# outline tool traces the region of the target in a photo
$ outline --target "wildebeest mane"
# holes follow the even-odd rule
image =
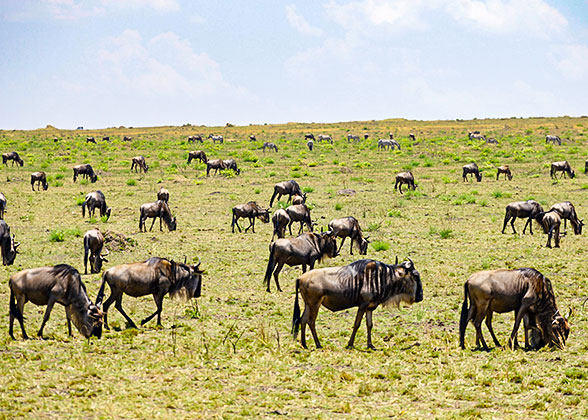
[[[389,281],[395,278],[394,269],[395,266],[385,264],[381,262],[369,259],[361,259],[341,268],[339,272],[340,277],[345,290],[345,296],[354,302],[358,301],[362,292],[368,292],[372,294],[374,303],[381,304],[385,302],[396,293],[401,292],[402,286],[399,282]]]
[[[80,279],[79,274],[79,272],[73,267],[67,264],[59,264],[55,266],[51,269],[51,273],[57,277],[60,277],[65,278],[70,276],[74,276],[75,278],[76,274]]]

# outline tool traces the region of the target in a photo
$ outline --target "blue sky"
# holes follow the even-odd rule
[[[563,1],[547,0],[351,0],[302,1],[72,0],[2,0],[0,4],[0,129],[31,129],[53,125],[59,128],[199,124],[212,125],[286,122],[290,121],[327,122],[392,118],[429,119],[588,115],[588,0]]]

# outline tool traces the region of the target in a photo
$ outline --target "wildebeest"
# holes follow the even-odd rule
[[[288,202],[290,201],[293,195],[297,195],[304,196],[298,184],[295,180],[288,180],[290,181],[285,181],[275,184],[273,194],[270,200],[270,207],[272,207],[274,199],[276,196],[279,201],[282,195],[288,195]]]
[[[348,142],[351,142],[353,140],[355,142],[359,142],[360,139],[358,135],[354,135],[349,133],[347,135]]]
[[[156,219],[159,218],[160,222],[160,231],[162,231],[162,219],[170,231],[176,231],[176,217],[172,217],[170,209],[166,202],[159,200],[155,202],[143,204],[140,208],[140,215],[139,228],[142,233],[144,227],[146,233],[146,218],[153,218],[152,224],[149,230],[151,231]]]
[[[103,307],[105,328],[109,329],[107,317],[107,313],[110,306],[115,302],[115,307],[124,317],[132,328],[137,328],[135,324],[122,308],[122,299],[124,294],[134,297],[139,297],[152,294],[157,308],[155,312],[140,322],[142,326],[157,315],[157,325],[161,325],[161,315],[163,299],[168,292],[172,298],[177,296],[187,299],[201,297],[202,272],[199,268],[200,264],[192,265],[179,263],[163,258],[153,257],[145,261],[119,265],[106,270],[103,275],[101,284],[96,301],[98,305],[102,302],[105,292],[105,283],[109,285],[111,292]]]
[[[559,249],[560,235],[561,218],[560,213],[554,210],[550,210],[537,216],[538,219],[543,227],[544,233],[548,235],[548,238],[546,246],[549,248],[552,248],[551,243],[552,237],[555,236],[555,247]]]
[[[199,135],[190,135],[192,136],[188,136],[188,143],[191,143],[189,142],[195,143],[197,141],[201,143],[203,143],[203,140],[201,136]]]
[[[211,134],[207,137],[210,139],[212,139],[213,143],[214,143],[218,142],[222,144],[224,141],[224,139],[222,135],[215,135]]]
[[[167,204],[169,204],[169,191],[165,188],[162,186],[158,192],[157,195],[157,200],[159,200],[163,201]]]
[[[372,313],[379,305],[388,306],[398,306],[402,302],[409,304],[423,301],[423,291],[420,275],[411,260],[390,265],[375,260],[363,259],[342,267],[332,267],[312,270],[298,278],[296,282],[296,297],[294,307],[292,325],[292,333],[296,339],[299,325],[301,329],[301,345],[307,349],[305,333],[307,323],[310,328],[316,347],[321,348],[316,330],[315,323],[321,305],[334,312],[354,307],[358,307],[352,332],[347,347],[352,349],[357,331],[365,313],[367,332],[367,348],[375,350],[371,337],[372,325]],[[299,290],[305,303],[305,308],[301,318],[298,297]]]
[[[278,276],[284,265],[293,266],[302,265],[302,271],[305,273],[307,264],[312,271],[317,260],[322,261],[325,257],[334,258],[337,254],[336,250],[337,248],[336,240],[331,231],[319,233],[304,233],[295,238],[280,238],[270,244],[269,248],[270,254],[265,276],[264,281],[267,292],[270,292],[270,283],[272,271],[278,292],[283,290],[280,288]]]
[[[498,167],[497,170],[496,180],[498,180],[500,174],[504,174],[504,177],[506,181],[507,176],[509,180],[512,180],[513,177],[510,169],[508,165],[505,165]]]
[[[123,139],[123,141],[128,142],[126,141],[131,141],[132,139],[132,137],[128,136],[124,136]]]
[[[396,148],[400,151],[400,146],[398,142],[396,140],[390,139],[379,139],[378,142],[378,149],[381,150],[392,149],[393,151],[395,147]]]
[[[364,140],[368,140],[370,136],[368,133],[364,133]]]
[[[255,135],[250,135],[249,138],[250,141],[255,141],[257,140]]]
[[[310,213],[310,209],[304,204],[299,204],[295,205],[291,205],[286,208],[290,221],[288,227],[291,236],[292,234],[291,227],[294,222],[300,222],[300,228],[298,233],[299,235],[302,233],[304,224],[306,224],[309,231],[312,232],[313,230],[313,223],[311,219]]]
[[[486,137],[483,135],[478,131],[468,132],[468,136],[470,140],[486,140]]]
[[[570,221],[574,229],[574,232],[576,235],[581,234],[583,225],[584,225],[583,220],[579,220],[574,207],[572,203],[568,201],[563,202],[555,204],[550,208],[549,212],[556,211],[564,221],[564,231],[567,230],[567,220],[571,220]]]
[[[42,323],[37,335],[43,338],[43,329],[48,320],[54,304],[58,303],[65,306],[69,335],[72,336],[71,321],[82,335],[87,338],[92,336],[101,337],[103,314],[97,306],[91,302],[87,294],[85,286],[78,271],[72,265],[60,264],[55,266],[27,269],[14,274],[9,278],[10,299],[9,335],[14,341],[13,326],[15,318],[19,321],[24,339],[28,339],[24,326],[23,310],[25,303],[29,301],[39,306],[43,305],[47,306]]]
[[[416,136],[412,133],[410,133],[409,136],[409,140],[414,141],[412,142],[416,141]]]
[[[233,234],[235,225],[236,225],[240,233],[241,229],[238,223],[238,218],[248,218],[250,223],[248,227],[244,229],[246,233],[249,228],[252,228],[252,232],[255,233],[254,228],[255,222],[255,218],[259,219],[264,223],[269,223],[269,209],[264,209],[260,206],[254,201],[251,201],[247,203],[235,206],[232,210],[232,220],[231,224]]]
[[[464,182],[468,181],[467,176],[468,174],[472,174],[475,175],[477,182],[481,182],[482,178],[482,174],[480,172],[476,163],[471,163],[463,166],[463,170],[462,177]]]
[[[235,172],[236,175],[239,175],[241,171],[240,170],[237,166],[237,164],[235,160],[231,158],[232,159],[223,160],[223,169],[231,170]]]
[[[515,315],[515,323],[509,339],[509,347],[517,347],[517,333],[521,320],[539,332],[540,340],[534,347],[541,347],[545,345],[563,347],[569,335],[569,325],[566,319],[560,314],[555,301],[555,297],[550,280],[538,271],[531,268],[522,268],[514,270],[501,269],[477,272],[471,275],[464,285],[464,301],[462,307],[460,319],[460,347],[464,349],[465,332],[468,322],[472,321],[476,330],[476,345],[481,345],[485,350],[489,350],[481,331],[481,324],[484,319],[496,346],[501,347],[492,328],[492,312],[502,313],[514,311]],[[529,347],[528,333],[529,329],[525,324],[525,346]]]
[[[559,136],[551,135],[546,135],[545,143],[550,143],[554,144],[556,143],[559,145],[561,145],[561,140]]]
[[[215,176],[220,168],[220,170],[225,169],[224,167],[223,160],[221,159],[212,159],[214,160],[209,160],[206,162],[207,166],[206,174],[208,178],[211,169],[215,170],[214,174]]]
[[[35,172],[31,174],[31,186],[33,191],[35,191],[34,188],[35,181],[37,184],[38,190],[40,190],[42,184],[43,190],[47,190],[48,188],[48,184],[45,172],[39,171],[41,172]]]
[[[327,135],[319,134],[317,138],[319,143],[323,141],[327,142],[331,144],[333,144],[333,140],[331,135]]]
[[[85,217],[85,212],[86,206],[88,209],[89,217],[94,217],[95,208],[99,209],[100,218],[106,216],[106,220],[108,220],[111,214],[111,208],[107,206],[105,196],[102,191],[98,190],[97,191],[91,192],[86,195],[84,203],[82,203],[82,216]]]
[[[312,152],[314,144],[313,140],[309,140],[307,143],[307,146],[310,152],[311,150]]]
[[[551,164],[551,168],[550,173],[551,177],[555,179],[556,177],[557,172],[562,172],[562,175],[559,177],[565,177],[566,173],[570,178],[575,178],[575,171],[571,170],[571,168],[570,164],[566,161],[560,161],[558,162],[554,162]]]
[[[187,163],[190,164],[192,160],[198,159],[202,163],[207,163],[208,160],[206,155],[204,151],[200,150],[196,151],[190,151],[188,155],[188,159]]]
[[[496,144],[497,146],[498,142],[495,138],[488,138],[487,140],[486,138],[486,143],[489,144]]]
[[[506,226],[509,220],[511,221],[511,226],[514,234],[517,234],[514,225],[515,218],[528,218],[523,230],[523,235],[528,225],[529,227],[531,236],[533,234],[532,229],[532,220],[535,219],[539,221],[537,218],[543,211],[542,207],[536,200],[523,201],[513,202],[506,206],[506,210],[502,232],[504,235]]]
[[[109,262],[105,257],[109,254],[101,255],[104,244],[104,237],[99,229],[93,229],[86,232],[83,238],[84,250],[84,264],[85,274],[87,274],[87,267],[88,257],[90,261],[91,273],[98,273],[101,271],[103,262]]]
[[[298,195],[294,195],[292,199],[292,204],[294,205],[301,204],[305,204],[307,196],[305,192],[302,196]]]
[[[0,220],[0,246],[2,254],[2,261],[4,266],[12,265],[18,253],[18,247],[21,243],[15,242],[14,234],[11,237],[10,228],[4,220]]]
[[[110,141],[110,137],[108,136],[103,136],[102,140],[105,141],[111,142]]]
[[[305,140],[311,140],[315,141],[316,140],[314,135],[311,133],[307,134],[305,134]]]
[[[146,163],[145,157],[141,156],[137,156],[132,158],[132,160],[131,171],[135,170],[135,172],[141,171],[141,170],[145,173],[147,172],[149,168],[147,164]]]
[[[0,219],[4,219],[4,214],[6,209],[7,201],[7,200],[4,194],[0,192]]]
[[[402,189],[402,185],[404,184],[408,185],[408,188],[414,190],[416,189],[416,186],[414,182],[414,177],[410,170],[405,172],[399,173],[396,176],[394,189],[397,190],[399,189],[400,193],[403,194]]]
[[[89,178],[92,183],[96,182],[98,178],[90,164],[82,164],[74,166],[73,171],[73,182],[76,182],[78,176],[82,176],[87,179]]]
[[[2,154],[3,164],[7,165],[8,160],[12,160],[12,166],[14,166],[14,163],[22,167],[24,165],[24,161],[22,160],[17,152],[7,152],[9,153],[4,153]]]
[[[369,242],[369,236],[363,237],[362,230],[357,219],[352,216],[341,218],[331,220],[328,225],[328,229],[334,233],[332,234],[336,237],[342,238],[341,244],[337,252],[339,254],[347,237],[351,237],[350,254],[353,255],[353,244],[355,243],[359,250],[360,255],[366,255]]]
[[[278,152],[278,148],[274,143],[270,142],[264,142],[263,146],[262,147],[264,153],[267,147],[270,151],[273,150],[277,153]]]
[[[94,137],[87,137],[86,140],[87,143],[92,143],[96,144],[96,141]]]
[[[290,223],[290,218],[286,210],[280,208],[273,214],[272,219],[273,229],[272,242],[276,234],[280,238],[285,238],[285,232],[286,228]]]

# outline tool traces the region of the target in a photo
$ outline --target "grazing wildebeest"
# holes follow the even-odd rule
[[[476,345],[488,350],[481,328],[481,324],[484,319],[496,346],[501,347],[492,328],[492,312],[502,313],[514,311],[515,315],[515,323],[508,343],[509,347],[517,347],[517,332],[522,319],[525,324],[525,345],[529,349],[528,331],[527,323],[532,328],[539,332],[540,340],[534,347],[538,348],[547,345],[563,348],[569,334],[569,325],[566,319],[560,315],[555,301],[555,297],[550,280],[542,275],[539,271],[531,268],[523,268],[514,270],[502,269],[476,272],[464,283],[464,301],[462,307],[460,319],[460,347],[464,349],[465,329],[471,320],[476,330]],[[470,303],[468,308],[468,298]]]
[[[192,160],[198,159],[202,163],[207,163],[208,160],[204,151],[200,150],[196,151],[190,151],[188,155],[188,159],[187,163],[190,164]]]
[[[312,152],[314,144],[313,140],[309,140],[307,143],[307,146],[310,152],[311,150]]]
[[[558,172],[562,172],[562,175],[559,177],[565,177],[566,173],[570,178],[575,178],[575,171],[571,170],[571,168],[570,164],[566,161],[561,161],[557,162],[552,162],[551,167],[550,173],[551,177],[555,179],[556,177],[556,173]]]
[[[157,315],[157,325],[161,325],[161,315],[163,299],[168,292],[172,298],[177,296],[186,299],[197,298],[201,296],[201,288],[203,271],[199,269],[200,261],[195,265],[182,264],[163,258],[153,257],[145,261],[119,265],[106,270],[103,275],[101,284],[96,301],[98,306],[102,301],[105,293],[105,283],[109,285],[111,292],[103,307],[105,328],[109,329],[107,317],[107,313],[110,306],[115,302],[115,307],[124,317],[132,328],[137,328],[135,324],[122,308],[122,298],[124,293],[135,298],[152,294],[157,308],[155,312],[140,322],[142,326]]]
[[[210,170],[213,169],[215,170],[214,174],[215,176],[220,168],[220,170],[224,169],[223,160],[221,159],[212,159],[214,160],[209,160],[206,162],[207,166],[206,174],[208,178]]]
[[[141,170],[145,173],[147,172],[149,168],[147,164],[146,163],[145,157],[141,156],[137,156],[132,158],[132,160],[131,171],[135,170],[135,172],[141,171]]]
[[[35,191],[34,188],[35,181],[37,185],[39,192],[42,184],[43,190],[47,190],[48,188],[48,183],[47,181],[45,172],[39,171],[41,172],[35,172],[31,174],[31,186],[33,191]]]
[[[249,218],[250,225],[245,229],[245,233],[250,228],[252,228],[252,232],[255,233],[254,228],[255,222],[255,218],[259,219],[264,223],[269,223],[269,209],[264,209],[260,206],[254,201],[250,201],[250,202],[233,207],[232,212],[232,220],[231,224],[233,234],[235,225],[236,225],[240,233],[241,229],[238,223],[238,218]]]
[[[250,141],[255,141],[257,140],[255,135],[250,135],[249,138]]]
[[[3,164],[7,165],[8,160],[12,160],[12,167],[16,161],[17,165],[18,165],[22,167],[24,165],[24,161],[22,160],[17,152],[7,152],[9,153],[4,153],[2,154]]]
[[[486,143],[489,144],[498,144],[498,141],[494,138],[488,138],[487,140],[486,138]]]
[[[410,170],[405,172],[399,173],[396,176],[394,189],[397,190],[399,189],[400,193],[403,194],[402,189],[402,185],[404,184],[408,185],[408,188],[414,190],[416,189],[416,186],[414,182],[414,177]]]
[[[266,287],[266,291],[270,293],[270,283],[272,272],[278,291],[282,291],[279,284],[278,276],[284,264],[291,266],[302,265],[302,271],[306,273],[306,266],[308,265],[312,271],[317,260],[320,262],[326,257],[333,258],[337,256],[337,246],[335,237],[330,231],[321,233],[304,233],[295,238],[281,238],[271,243],[269,247],[270,255],[264,281]]]
[[[302,196],[298,195],[294,195],[292,199],[292,204],[294,205],[301,204],[305,204],[307,196],[305,192]]]
[[[98,306],[92,303],[87,295],[86,288],[79,273],[74,267],[64,264],[60,264],[55,266],[29,269],[21,271],[11,276],[9,280],[10,298],[9,336],[14,340],[13,330],[14,318],[19,321],[24,339],[28,339],[24,326],[23,308],[27,300],[39,306],[47,305],[42,323],[37,335],[43,338],[43,329],[48,320],[54,304],[59,303],[65,307],[69,335],[72,336],[71,320],[82,335],[87,338],[93,336],[100,337],[102,330],[102,321],[103,315]]]
[[[470,140],[486,140],[486,137],[483,135],[478,131],[468,132],[468,136]]]
[[[276,152],[278,152],[278,148],[277,147],[274,143],[270,142],[264,142],[264,143],[262,147],[264,153],[267,147],[270,151],[273,150]]]
[[[371,337],[372,325],[372,313],[379,305],[388,306],[399,306],[401,302],[411,304],[423,301],[423,291],[420,275],[410,260],[399,264],[389,265],[375,260],[363,259],[342,267],[332,267],[312,270],[298,278],[296,282],[296,297],[294,307],[292,325],[292,334],[296,340],[299,325],[301,329],[301,345],[307,349],[305,333],[307,323],[310,328],[316,347],[321,348],[315,326],[315,322],[321,305],[334,312],[354,307],[358,307],[352,332],[347,347],[352,349],[357,331],[365,313],[367,332],[367,348],[375,350]],[[298,297],[299,290],[305,303],[305,308],[301,318]]]
[[[416,136],[412,133],[410,133],[409,136],[409,140],[414,141],[412,142],[416,141]]]
[[[502,232],[504,235],[506,226],[509,220],[511,221],[511,226],[514,234],[517,234],[514,225],[515,218],[528,218],[523,230],[523,235],[528,225],[532,236],[532,220],[535,219],[540,222],[537,218],[539,214],[543,213],[543,208],[536,200],[528,200],[524,201],[513,202],[506,206],[506,210]]]
[[[328,229],[334,233],[332,234],[336,237],[342,238],[341,244],[337,252],[339,254],[347,237],[351,237],[350,254],[353,255],[353,244],[355,243],[359,250],[360,255],[366,255],[369,242],[369,236],[363,237],[363,233],[358,221],[354,217],[350,216],[333,220],[328,225]]]
[[[333,140],[331,135],[327,135],[319,134],[318,137],[318,141],[319,143],[323,141],[327,142],[331,144],[333,144]]]
[[[214,143],[218,142],[222,144],[224,141],[224,139],[222,135],[215,135],[211,134],[207,137],[210,139],[212,139],[213,143]]]
[[[104,244],[104,237],[98,229],[93,229],[86,232],[83,239],[84,247],[84,262],[85,274],[87,274],[87,263],[89,257],[91,269],[91,273],[99,273],[101,270],[103,262],[109,262],[105,257],[109,254],[101,255]]]
[[[359,142],[360,139],[358,135],[355,135],[348,133],[347,138],[348,138],[348,142],[351,142],[353,140],[355,142]]]
[[[105,141],[111,142],[110,141],[110,137],[108,136],[103,136],[102,140]]]
[[[314,135],[311,133],[309,134],[305,134],[305,140],[311,140],[315,141],[316,140]]]
[[[143,204],[140,208],[140,215],[139,228],[142,233],[144,227],[146,233],[146,218],[153,218],[152,224],[149,230],[151,231],[156,219],[159,218],[160,222],[160,231],[162,231],[162,219],[170,231],[176,231],[176,217],[172,217],[170,207],[163,201],[159,200],[155,202]]]
[[[157,200],[159,200],[164,201],[167,205],[169,202],[169,191],[165,188],[162,186],[158,192],[157,195]]]
[[[298,233],[299,235],[302,233],[304,224],[306,224],[310,232],[314,231],[313,230],[313,223],[311,219],[310,212],[309,208],[304,204],[299,204],[295,205],[291,205],[286,208],[287,213],[290,218],[290,222],[288,226],[289,231],[291,236],[292,234],[291,227],[294,222],[300,222],[300,228]]]
[[[90,164],[81,164],[79,165],[74,166],[73,171],[74,175],[73,176],[73,182],[76,182],[78,176],[82,176],[87,179],[89,178],[92,184],[96,182],[98,178]]]
[[[551,240],[554,235],[555,237],[555,247],[559,249],[560,235],[561,218],[560,213],[554,210],[547,211],[549,212],[542,213],[537,216],[537,221],[538,219],[543,227],[544,233],[548,235],[548,239],[546,245],[548,248],[552,248],[551,244]]]
[[[561,140],[559,136],[550,135],[546,135],[546,138],[545,143],[550,143],[554,144],[556,143],[559,145],[561,145]]]
[[[236,175],[239,175],[240,174],[240,170],[237,166],[237,164],[235,160],[231,158],[232,159],[223,160],[223,169],[232,170],[234,171]]]
[[[92,143],[96,144],[96,141],[94,137],[87,137],[86,140],[87,143]]]
[[[10,228],[4,220],[0,220],[0,246],[2,254],[3,266],[12,265],[18,253],[18,247],[21,243],[16,242],[13,234],[11,238]]]
[[[108,220],[111,214],[111,208],[107,206],[104,194],[100,190],[96,190],[98,191],[91,192],[86,195],[84,203],[82,205],[82,214],[85,218],[85,208],[88,208],[89,217],[94,217],[95,208],[99,209],[100,218],[106,216],[106,220]]]
[[[368,133],[364,133],[364,140],[368,140],[370,136]]]
[[[289,203],[293,195],[297,195],[304,196],[298,184],[295,180],[288,180],[290,181],[285,181],[275,184],[273,194],[270,200],[270,207],[272,207],[274,199],[277,195],[278,202],[282,195],[289,195],[288,201]]]
[[[132,137],[128,136],[124,136],[123,139],[123,141],[131,141],[132,139]]]
[[[463,170],[462,177],[464,182],[468,181],[467,176],[468,174],[472,174],[475,175],[477,182],[481,182],[482,178],[482,174],[479,171],[478,167],[476,163],[471,163],[463,166]]]
[[[188,137],[188,143],[193,142],[191,143],[195,143],[197,141],[201,143],[203,143],[203,140],[201,136],[199,135],[193,135]]]
[[[581,234],[583,225],[584,225],[583,220],[579,220],[574,207],[572,203],[568,201],[560,203],[554,204],[549,210],[549,212],[556,211],[564,221],[564,231],[568,230],[567,229],[567,220],[571,220],[570,221],[574,229],[574,232],[576,235]]]
[[[285,238],[285,232],[286,228],[290,223],[290,218],[286,210],[280,208],[273,214],[272,219],[273,229],[272,242],[276,234],[280,238]]]
[[[54,143],[56,143],[60,140],[56,137],[53,138]]]
[[[7,201],[7,200],[4,194],[0,192],[0,219],[4,219],[4,214],[6,209]]]
[[[400,146],[398,142],[396,140],[390,139],[379,139],[378,142],[378,149],[381,150],[392,149],[393,151],[395,147],[396,148],[400,151]]]
[[[498,167],[497,170],[496,180],[498,180],[500,174],[504,174],[504,177],[506,181],[507,176],[509,180],[512,180],[513,177],[510,169],[508,165],[505,165]]]

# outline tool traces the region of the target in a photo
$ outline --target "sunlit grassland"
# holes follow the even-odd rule
[[[0,294],[0,417],[212,418],[264,417],[271,418],[579,418],[588,416],[587,391],[588,331],[585,301],[588,296],[587,237],[573,235],[570,226],[559,250],[545,248],[546,236],[534,225],[535,235],[521,235],[524,220],[515,221],[518,235],[500,233],[507,203],[533,198],[547,208],[557,202],[572,200],[581,219],[588,214],[588,177],[582,173],[588,156],[588,118],[563,118],[460,121],[418,121],[394,120],[324,124],[293,124],[237,127],[161,127],[71,131],[52,129],[0,132],[1,152],[18,151],[25,162],[25,167],[0,166],[0,190],[9,199],[5,219],[22,245],[14,266],[2,267]],[[321,310],[316,327],[324,349],[317,351],[308,335],[310,350],[305,350],[289,336],[296,277],[301,270],[285,268],[280,276],[284,293],[266,293],[262,285],[272,228],[257,221],[255,234],[230,233],[231,207],[253,200],[267,207],[276,182],[294,178],[307,192],[312,218],[324,228],[332,218],[354,215],[375,244],[368,249],[368,257],[392,263],[395,257],[412,258],[423,279],[424,301],[411,307],[375,311],[373,337],[377,351],[367,351],[364,324],[358,333],[355,350],[345,350],[356,310],[333,313]],[[123,317],[112,307],[108,314],[112,330],[96,341],[68,337],[63,308],[57,304],[45,329],[46,341],[34,340],[13,342],[8,337],[8,276],[22,269],[60,263],[72,264],[83,272],[82,234],[94,226],[129,237],[123,249],[112,249],[105,268],[155,255],[201,262],[205,272],[202,296],[197,302],[164,301],[162,329],[152,322],[139,330],[126,329]],[[458,349],[458,320],[463,298],[463,283],[474,270],[501,268],[534,267],[551,279],[561,311],[574,308],[567,350],[529,352],[494,349],[489,353],[476,351],[473,326],[466,331],[466,352]],[[177,232],[160,232],[158,221],[151,232],[138,232],[138,208],[145,202],[154,201],[161,185],[170,190],[170,206],[178,221]],[[205,177],[205,164],[186,164],[188,150],[203,149],[210,158],[234,158],[243,172],[239,177]],[[82,219],[80,206],[86,193],[100,188],[114,211],[109,221]],[[155,310],[152,298],[123,298],[123,306],[136,322]],[[100,177],[96,184],[72,182],[72,166],[90,162]],[[401,196],[393,189],[395,173],[411,169],[419,187]],[[553,181],[549,176],[549,163],[567,159],[576,171],[576,178]],[[26,329],[34,337],[45,308],[25,305]],[[485,174],[481,183],[461,181],[461,166],[474,160]],[[318,144],[311,153],[302,138],[305,132],[332,134],[335,145]],[[29,174],[39,169],[49,174],[49,191],[31,192]],[[223,134],[226,144],[186,144],[188,134]],[[505,344],[514,317],[510,314],[493,317],[498,337]],[[376,138],[384,138],[393,131],[403,150],[378,152]],[[147,174],[130,173],[131,157],[143,154],[151,168]],[[466,131],[477,129],[500,142],[497,146],[469,140]],[[318,266],[343,265],[353,261],[347,240],[341,255]],[[514,176],[513,181],[495,180],[497,165],[509,164]],[[96,296],[100,275],[82,276],[92,300]],[[566,138],[562,146],[544,145],[546,132]],[[347,144],[346,133],[372,135],[369,141]],[[276,142],[281,152],[261,152],[262,141]],[[86,135],[96,137],[98,144],[85,144]],[[354,189],[355,195],[338,195],[341,189]],[[414,145],[407,139],[410,131],[418,137]],[[258,142],[249,142],[248,135],[257,134]],[[111,143],[101,141],[103,135],[111,136]],[[121,141],[124,135],[133,136],[130,142]]]

